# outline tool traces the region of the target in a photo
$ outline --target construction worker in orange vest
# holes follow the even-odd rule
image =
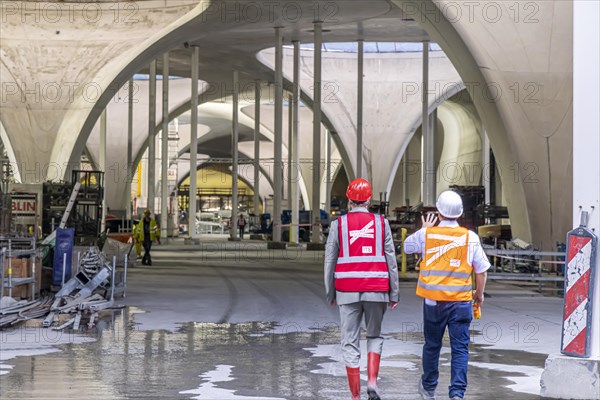
[[[421,264],[416,294],[424,299],[423,309],[425,342],[422,355],[423,371],[418,387],[418,391],[423,399],[434,400],[439,374],[438,365],[443,336],[447,327],[449,333],[451,349],[451,383],[449,387],[449,396],[451,400],[463,399],[467,386],[468,349],[470,337],[469,329],[473,316],[473,300],[481,306],[484,300],[484,291],[490,262],[483,251],[478,234],[458,225],[457,219],[463,214],[462,199],[458,193],[451,191],[443,191],[436,202],[440,223],[436,226],[437,218],[434,213],[428,214],[426,218],[422,217],[423,227],[405,240],[404,247],[406,253],[421,253],[423,258]],[[478,289],[473,293],[472,280],[472,271],[474,270]]]
[[[366,328],[368,359],[367,365],[368,375],[367,393],[370,400],[380,400],[377,387],[377,380],[383,343],[381,332],[382,321],[387,307],[396,308],[399,300],[399,281],[394,244],[388,221],[381,215],[371,213],[367,210],[372,194],[371,185],[367,180],[360,178],[350,182],[346,193],[349,200],[350,212],[331,223],[326,247],[324,275],[327,301],[332,305],[338,304],[340,314],[343,357],[346,365],[346,369],[352,400],[358,400],[360,396],[360,327],[364,316]]]

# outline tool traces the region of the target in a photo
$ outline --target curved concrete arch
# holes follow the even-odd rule
[[[260,174],[266,179],[269,185],[272,189],[274,185],[273,180],[271,176],[265,168],[259,167]],[[174,162],[171,162],[171,166],[179,162],[182,155],[189,153],[190,149],[189,143],[180,150],[178,159]],[[177,185],[180,185],[182,181],[186,179],[190,174],[189,170],[181,176],[184,176],[178,180]],[[211,164],[211,160],[210,156],[199,165],[198,169],[200,169],[200,165]],[[246,154],[239,150],[239,154],[244,156],[248,158],[252,158]],[[243,179],[248,180],[242,173],[237,175],[245,178]],[[252,187],[254,185],[248,185]],[[214,160],[212,163],[214,164]]]
[[[35,25],[23,23],[21,13],[3,15],[2,32],[2,62],[0,66],[0,76],[3,86],[10,86],[12,95],[6,97],[0,106],[2,120],[13,143],[17,160],[31,169],[37,165],[48,166],[52,163],[61,170],[60,175],[68,176],[68,162],[73,148],[78,147],[77,155],[71,160],[78,161],[89,132],[103,108],[113,96],[114,92],[136,71],[135,62],[159,53],[160,46],[174,46],[162,37],[188,21],[191,16],[202,12],[198,2],[193,0],[175,0],[167,2],[156,0],[143,0],[135,3],[135,17],[115,19],[115,3],[88,1],[95,4],[98,20],[82,22],[81,8],[69,18],[63,18],[60,24],[41,15],[42,8],[35,8],[31,17],[37,21]],[[79,137],[79,131],[88,122],[86,137]],[[23,9],[27,8],[26,2],[14,1],[15,5]],[[37,40],[22,40],[33,36]],[[37,181],[43,181],[45,177],[39,176]]]
[[[391,193],[392,191],[392,187],[402,158],[410,141],[413,137],[418,127],[422,125],[423,121],[422,115],[420,115],[413,124],[408,139],[404,143],[394,159],[386,187],[386,192]],[[430,104],[428,112],[430,114],[449,98],[465,89],[464,82],[459,83],[451,86],[449,90],[445,91],[442,96],[433,98]]]
[[[422,1],[392,0],[409,16],[415,19],[445,51],[464,80],[488,134],[501,173],[513,175],[513,179],[502,179],[514,235],[528,241],[534,240],[538,247],[549,249],[554,247],[554,242],[564,240],[564,233],[571,228],[571,188],[572,148],[570,119],[572,115],[572,64],[568,55],[572,50],[572,2],[529,2],[537,9],[534,24],[505,16],[497,20],[489,20],[481,8],[468,10],[469,4],[454,1],[452,8],[447,1]],[[558,187],[551,182],[557,179],[565,182]],[[500,6],[501,11],[509,11]]]
[[[19,183],[22,182],[19,166],[9,137],[6,132],[4,126],[0,120],[0,139],[2,142],[6,151],[8,159],[13,169],[13,171],[15,182]]]
[[[396,53],[366,53],[364,69],[365,80],[364,85],[365,92],[363,130],[363,160],[367,177],[371,180],[375,192],[385,192],[398,165],[390,165],[389,161],[399,157],[418,124],[415,122],[421,113],[422,52],[398,52]],[[349,178],[353,179],[356,154],[356,110],[357,106],[356,83],[357,53],[331,52],[324,52],[322,59],[324,90],[322,110],[332,123],[339,141],[343,159],[351,158],[346,166]],[[449,94],[460,90],[460,78],[447,57],[440,50],[430,54],[430,87],[435,89],[435,94],[431,98],[430,103],[438,103]],[[313,71],[313,51],[301,51],[301,86],[307,95],[311,90]],[[272,67],[274,58],[273,49],[267,49],[256,56],[265,65]],[[287,48],[284,52],[284,72],[290,69],[292,54]]]
[[[252,183],[249,179],[243,176],[238,175],[238,179],[242,181],[255,192],[256,189]],[[209,160],[203,162],[199,164],[196,171],[199,171],[204,168],[215,164],[211,163],[209,158]],[[189,171],[188,173],[184,174],[182,178],[178,180],[177,186],[180,186],[190,175]],[[264,191],[259,191],[259,196],[262,199],[271,194]],[[260,194],[261,192],[265,193],[262,197]],[[226,173],[231,175],[228,169]]]

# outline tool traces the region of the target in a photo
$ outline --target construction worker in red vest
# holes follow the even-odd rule
[[[458,225],[457,219],[463,214],[463,204],[460,195],[452,191],[443,191],[436,202],[440,223],[436,226],[437,218],[434,213],[428,214],[426,218],[422,217],[423,227],[405,240],[404,247],[406,253],[421,253],[422,257],[416,294],[424,299],[423,309],[425,342],[422,355],[423,373],[417,389],[423,399],[434,400],[439,374],[438,365],[443,336],[447,327],[449,333],[451,349],[451,383],[449,387],[449,399],[454,400],[463,399],[467,386],[468,349],[470,337],[469,329],[473,316],[473,301],[481,306],[484,300],[484,291],[490,262],[483,251],[478,234]],[[478,289],[473,293],[472,278],[473,270]]]
[[[349,202],[350,211],[331,223],[326,247],[324,275],[327,301],[333,305],[338,304],[341,322],[342,349],[352,400],[358,400],[360,396],[360,328],[364,316],[366,331],[368,358],[367,366],[368,374],[367,392],[369,400],[380,400],[377,387],[377,380],[383,343],[381,332],[382,321],[387,307],[396,308],[399,300],[399,281],[394,244],[388,221],[381,215],[371,213],[367,210],[372,194],[371,185],[367,180],[361,178],[351,181],[346,192]]]

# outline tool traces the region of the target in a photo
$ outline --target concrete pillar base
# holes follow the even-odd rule
[[[239,238],[233,238],[229,237],[228,240],[229,241],[233,241],[238,242],[242,240]]]
[[[184,244],[187,245],[199,245],[201,244],[200,239],[196,238],[189,238],[189,237],[184,239]]]
[[[310,251],[324,251],[325,249],[325,244],[323,243],[307,243],[307,250]]]
[[[571,357],[560,354],[549,355],[546,361],[545,368],[541,378],[541,398],[548,398],[571,399],[600,399],[600,379],[599,375],[600,367],[600,359],[580,358]]]

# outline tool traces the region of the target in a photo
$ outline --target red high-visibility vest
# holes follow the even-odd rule
[[[337,291],[346,292],[389,292],[389,273],[384,251],[384,220],[383,216],[370,213],[356,212],[338,217],[339,226],[338,231],[340,247],[335,273],[335,287]]]
[[[438,301],[472,301],[472,275],[473,267],[467,262],[468,244],[468,229],[461,227],[431,227],[426,229],[426,249],[424,257],[420,265],[420,271],[416,294],[421,297]]]

